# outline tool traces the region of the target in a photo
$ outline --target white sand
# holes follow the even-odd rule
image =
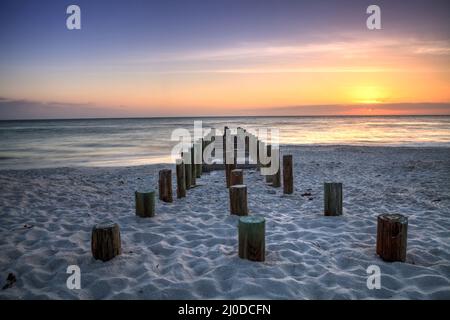
[[[154,299],[239,298],[335,299],[410,298],[417,299],[450,298],[450,149],[341,147],[283,147],[282,152],[294,154],[295,194],[283,197],[282,190],[267,186],[257,171],[246,171],[244,179],[249,189],[249,211],[266,217],[266,262],[260,263],[243,260],[237,256],[237,216],[229,216],[228,199],[223,170],[207,174],[197,181],[201,186],[189,191],[187,197],[170,204],[157,203],[157,216],[148,220],[134,216],[134,191],[138,188],[157,187],[157,170],[170,165],[162,165],[120,168],[71,168],[16,171],[0,171],[0,280],[1,287],[10,271],[17,275],[17,283],[11,288],[0,291],[0,298],[50,298],[75,299],[144,298]],[[407,263],[385,263],[375,255],[376,217],[382,213],[400,213],[409,216]],[[123,255],[105,263],[93,260],[90,250],[91,226],[105,219],[116,221],[121,227]],[[323,217],[323,181],[339,181],[344,183],[344,215],[340,217]],[[66,267],[72,264],[80,265],[82,290],[66,289]],[[380,290],[369,290],[366,286],[366,268],[372,264],[379,265],[382,273]],[[300,195],[309,190],[312,194],[312,200]]]

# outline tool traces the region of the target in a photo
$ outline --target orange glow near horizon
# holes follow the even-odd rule
[[[125,109],[136,115],[178,115],[182,114],[207,115],[258,114],[258,110],[275,107],[306,105],[360,105],[392,103],[407,103],[425,102],[438,103],[450,101],[450,88],[447,79],[442,78],[443,74],[405,73],[369,73],[313,73],[285,74],[260,75],[250,74],[237,74],[191,75],[183,77],[174,77],[165,81],[142,80],[133,82],[108,79],[95,83],[84,82],[83,85],[73,86],[69,84],[66,90],[51,90],[57,84],[50,82],[41,82],[31,98],[40,101],[54,101],[91,104],[99,107]],[[348,109],[344,114],[373,114],[364,108]],[[398,114],[398,111],[386,109],[382,114]],[[422,110],[425,115],[428,110]]]
[[[157,71],[147,66],[149,62],[136,66],[132,63],[124,70],[117,70],[113,63],[111,67],[93,65],[79,66],[63,72],[50,72],[43,69],[36,73],[20,75],[19,71],[9,77],[9,82],[0,83],[8,94],[7,98],[27,99],[37,101],[83,104],[126,111],[134,116],[169,115],[224,115],[259,114],[261,110],[280,107],[310,105],[358,105],[343,111],[329,111],[334,114],[372,114],[381,112],[386,114],[428,113],[432,110],[393,110],[382,108],[383,104],[407,103],[450,103],[450,71],[445,63],[445,56],[435,55],[433,50],[428,50],[423,53],[416,53],[412,43],[400,50],[387,41],[370,45],[365,43],[307,45],[295,47],[231,49],[222,51],[191,54],[186,53],[178,57],[166,58],[174,60],[173,65],[183,65],[178,69]],[[197,64],[207,61],[213,66],[198,68]],[[255,57],[262,59],[265,63],[254,63]],[[375,109],[368,105],[378,105]]]
[[[386,90],[383,88],[378,87],[374,86],[363,86],[359,87],[356,87],[352,93],[354,97],[356,103],[369,104],[376,104],[381,103],[386,100],[387,97]]]

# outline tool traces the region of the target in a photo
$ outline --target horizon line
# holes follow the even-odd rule
[[[211,115],[189,116],[142,116],[120,117],[92,117],[46,118],[3,119],[0,119],[0,122],[17,121],[56,121],[79,120],[111,120],[134,119],[160,119],[201,118],[287,118],[291,117],[306,118],[316,118],[333,117],[337,118],[354,117],[352,118],[361,117],[367,118],[372,117],[442,117],[450,117],[450,114],[395,114],[359,115],[355,114],[349,115],[344,115],[330,114],[328,115],[228,115],[230,116],[222,115]]]

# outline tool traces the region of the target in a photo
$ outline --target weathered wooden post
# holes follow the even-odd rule
[[[239,218],[238,231],[239,255],[240,258],[247,259],[253,261],[265,261],[265,220],[263,217],[254,215],[256,216],[247,216]]]
[[[237,160],[239,160],[239,164],[245,164],[247,161],[247,150],[248,152],[247,145],[249,135],[243,128],[239,127],[237,130],[236,139],[235,138],[236,145],[235,152],[236,164],[238,164]]]
[[[97,260],[107,261],[110,260],[116,256],[121,254],[121,244],[120,229],[118,223],[107,223],[103,224],[95,225],[92,230],[91,239],[91,250],[93,257]]]
[[[272,153],[272,147],[269,143],[267,146],[266,144],[267,156],[269,158],[270,158]],[[271,183],[272,181],[272,175],[265,175],[266,183]],[[270,167],[271,163],[270,161],[269,163],[265,164],[264,167]]]
[[[245,151],[244,153],[246,158],[249,158],[250,154],[250,137],[247,133],[245,136]]]
[[[279,149],[275,149],[275,150],[278,154],[278,165],[276,173],[272,175],[272,187],[276,187],[277,188],[281,187],[281,176],[280,157],[280,153]],[[276,162],[275,160],[274,162]]]
[[[155,191],[144,192],[140,192],[136,191],[135,194],[135,212],[137,216],[145,218],[146,217],[153,217],[155,214]]]
[[[258,153],[257,139],[254,134],[248,133],[247,137],[248,139],[246,140],[247,145],[246,150],[247,148],[246,158],[247,159],[249,164],[258,164],[258,156],[257,151]]]
[[[281,187],[281,179],[280,166],[277,171],[273,176],[272,174],[272,182],[271,186],[274,187],[278,188]]]
[[[262,141],[261,143],[257,137],[256,137],[257,153],[257,158],[256,160],[258,168],[260,171],[261,163],[260,154],[260,150],[262,147]]]
[[[228,163],[226,164],[225,165],[225,172],[226,184],[227,188],[229,188],[231,183],[231,173],[236,167],[237,166],[233,163]]]
[[[342,191],[342,183],[324,183],[324,216],[337,216],[342,215],[342,210],[343,206],[342,204],[343,200]]]
[[[196,169],[196,178],[201,178],[202,172],[202,165],[201,163],[197,163],[196,165],[195,163]]]
[[[195,149],[193,145],[190,150],[191,160],[191,185],[194,186],[196,185],[196,173],[195,156]]]
[[[185,166],[182,160],[178,162],[177,161],[176,167],[177,187],[177,198],[181,198],[186,196],[186,191],[185,172]]]
[[[227,137],[229,133],[228,134],[229,129],[228,126],[226,126],[224,127],[223,140],[223,163],[225,164],[227,163],[226,159],[227,147]]]
[[[202,172],[202,144],[200,143],[196,143],[196,151],[194,148],[195,152],[195,158],[194,156],[195,161],[196,173],[196,178],[201,178]]]
[[[203,150],[207,147],[210,142],[210,141],[203,140],[205,139],[203,137],[201,140],[202,150]]]
[[[400,214],[383,214],[378,216],[377,221],[377,235],[376,252],[384,261],[398,261],[405,262],[406,258],[407,244],[407,240],[408,218]]]
[[[215,145],[215,138],[216,138],[215,134],[215,130],[213,130],[213,135],[211,137],[210,145],[211,143]],[[216,155],[216,152],[215,147],[212,151],[211,157],[212,156],[214,159]]]
[[[293,192],[293,159],[292,155],[283,155],[283,193],[286,194],[292,194]]]
[[[169,203],[173,202],[172,191],[172,179],[171,175],[172,171],[169,169],[164,169],[159,171],[159,199],[164,202],[169,202]]]
[[[185,167],[185,179],[186,189],[190,189],[192,184],[192,172],[191,168],[192,164],[190,162],[191,157],[189,152],[183,152],[182,155],[183,160]]]
[[[230,195],[230,213],[235,215],[244,216],[248,215],[247,196],[247,189],[246,185],[235,185],[230,187],[229,191]]]
[[[236,185],[243,184],[243,170],[241,169],[235,169],[231,171],[230,178],[230,186]]]

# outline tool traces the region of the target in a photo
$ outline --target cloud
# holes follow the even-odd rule
[[[374,67],[369,66],[365,67],[339,67],[332,66],[328,67],[289,67],[281,68],[271,67],[249,68],[208,69],[186,70],[176,70],[160,72],[166,74],[189,73],[206,73],[239,74],[260,74],[283,73],[366,73],[389,72],[403,72],[407,69],[394,68]]]
[[[147,56],[143,53],[127,60],[121,60],[119,66],[126,66],[130,72],[134,70],[155,73],[173,74],[180,73],[280,73],[319,72],[418,72],[449,71],[448,66],[436,66],[434,58],[438,56],[450,56],[450,44],[448,40],[435,40],[397,37],[369,38],[363,36],[354,35],[350,37],[330,37],[326,39],[318,39],[285,43],[268,42],[264,43],[250,43],[236,44],[232,46],[201,49],[197,50],[160,53]]]
[[[53,119],[76,118],[91,118],[118,117],[127,116],[126,110],[118,108],[108,108],[92,106],[88,104],[82,103],[45,102],[27,100],[23,99],[11,99],[4,97],[0,97],[0,120],[27,119]]]
[[[310,116],[333,115],[408,115],[412,114],[421,115],[450,115],[450,103],[380,103],[378,104],[354,104],[342,105],[338,104],[320,105],[308,105],[264,108],[236,109],[230,113],[222,112],[217,115],[278,116]],[[136,117],[155,116],[149,108],[147,113],[143,110],[139,111],[134,111],[124,107],[118,108],[93,107],[86,104],[81,104],[54,102],[41,102],[25,100],[17,100],[0,97],[0,120],[45,119],[95,118],[105,118]],[[174,116],[174,114],[166,113],[161,113],[156,116]],[[217,114],[213,113],[211,114],[199,114],[199,116],[213,116]],[[187,116],[187,114],[177,113],[176,116]]]
[[[323,115],[450,115],[450,103],[425,103],[387,103],[365,104],[328,105],[298,106],[278,107],[261,109],[260,114],[263,115],[290,115],[294,116]]]

